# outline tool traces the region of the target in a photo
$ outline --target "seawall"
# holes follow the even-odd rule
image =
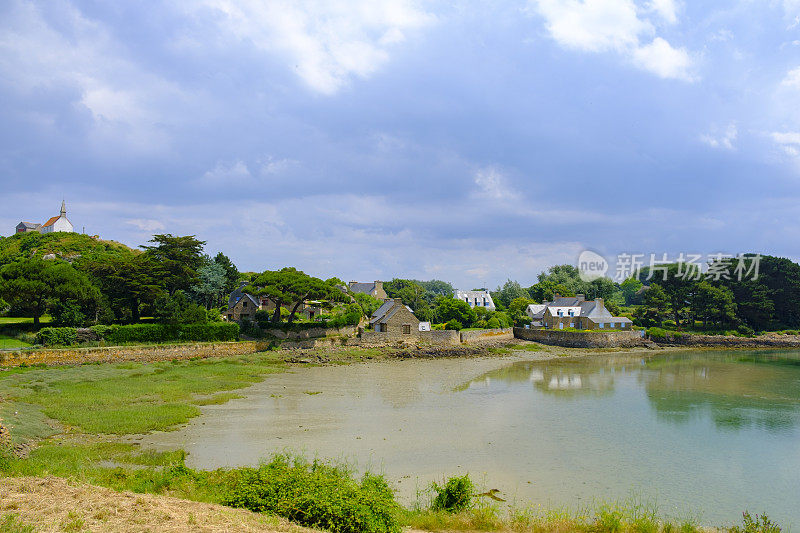
[[[637,330],[608,332],[592,331],[572,331],[514,328],[513,332],[515,337],[520,339],[538,342],[543,344],[574,348],[631,347],[645,345],[646,341],[641,337],[641,333]]]

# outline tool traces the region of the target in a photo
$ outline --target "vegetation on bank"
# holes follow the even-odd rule
[[[7,446],[0,451],[0,476],[58,476],[119,490],[174,496],[202,502],[217,503],[283,516],[304,525],[336,531],[396,532],[405,525],[432,531],[474,530],[619,532],[624,531],[696,531],[696,524],[663,522],[656,510],[633,503],[611,504],[583,511],[550,510],[502,505],[481,495],[466,475],[431,486],[410,510],[399,506],[386,479],[376,474],[356,475],[349,466],[323,461],[310,461],[298,456],[277,455],[258,467],[202,471],[186,468],[184,451],[154,452],[120,440],[118,436],[158,429],[167,430],[199,413],[197,405],[219,404],[239,396],[234,392],[284,368],[280,355],[274,352],[224,359],[211,359],[153,363],[94,364],[71,367],[14,369],[0,372],[0,417],[12,429],[15,444],[34,439],[39,442],[24,459],[12,454]],[[382,351],[358,348],[336,352],[341,361],[381,356]],[[775,531],[743,524],[742,532]],[[757,527],[764,526],[764,518],[752,518]]]

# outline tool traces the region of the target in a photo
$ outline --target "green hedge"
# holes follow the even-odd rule
[[[215,322],[214,323],[174,325],[162,324],[137,324],[121,326],[117,325],[104,325],[92,326],[90,329],[105,341],[112,344],[133,343],[150,343],[184,341],[233,341],[239,339],[239,325],[235,323]],[[49,327],[40,330],[35,343],[47,346],[76,344],[77,339],[77,332],[75,328],[62,327],[62,328]]]
[[[95,326],[91,328],[106,341],[112,343],[143,342],[196,341],[230,341],[237,340],[239,336],[239,325],[235,323],[215,322],[214,323],[177,325],[165,324],[137,324],[121,326]]]
[[[75,328],[69,327],[47,327],[40,330],[37,335],[35,342],[42,345],[49,346],[57,345],[64,346],[69,346],[77,342],[77,332]]]

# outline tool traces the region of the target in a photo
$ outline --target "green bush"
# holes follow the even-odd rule
[[[469,508],[473,494],[474,486],[467,473],[463,476],[459,477],[458,476],[449,478],[443,486],[433,483],[432,488],[436,495],[431,505],[431,509],[435,511],[443,510],[453,513],[463,511]]]
[[[77,332],[75,328],[69,327],[48,327],[40,330],[36,337],[36,344],[40,344],[46,346],[53,346],[57,345],[62,346],[68,346],[76,343],[77,339]]]
[[[656,327],[652,327],[647,330],[647,335],[652,339],[658,339],[662,340],[667,338],[667,332],[663,329]]]
[[[445,325],[444,329],[447,330],[456,330],[456,331],[460,330],[464,327],[463,326],[461,322],[455,319],[450,319]]]
[[[226,505],[279,515],[302,525],[323,529],[336,533],[399,533],[398,513],[400,509],[394,498],[394,494],[382,476],[377,476],[367,473],[358,481],[347,468],[318,461],[310,462],[301,457],[279,455],[257,469],[243,468],[236,471],[235,478],[223,501]]]
[[[486,327],[490,329],[497,329],[501,328],[500,322],[498,318],[497,317],[493,317],[486,323]]]
[[[216,322],[196,324],[137,324],[121,326],[93,326],[91,329],[107,342],[117,344],[131,342],[142,342],[149,343],[179,341],[230,341],[237,340],[239,336],[239,325],[235,323]]]
[[[778,525],[770,521],[766,515],[756,515],[754,520],[748,511],[743,512],[743,523],[742,527],[735,526],[728,530],[732,533],[780,533],[781,529]]]

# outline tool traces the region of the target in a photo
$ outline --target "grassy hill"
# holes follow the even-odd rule
[[[60,258],[70,261],[80,259],[93,260],[115,255],[122,256],[141,253],[141,251],[132,249],[118,242],[96,239],[84,234],[58,232],[49,234],[29,233],[19,234],[9,237],[0,237],[0,265],[6,264],[22,258],[39,257],[49,254],[54,254]]]

